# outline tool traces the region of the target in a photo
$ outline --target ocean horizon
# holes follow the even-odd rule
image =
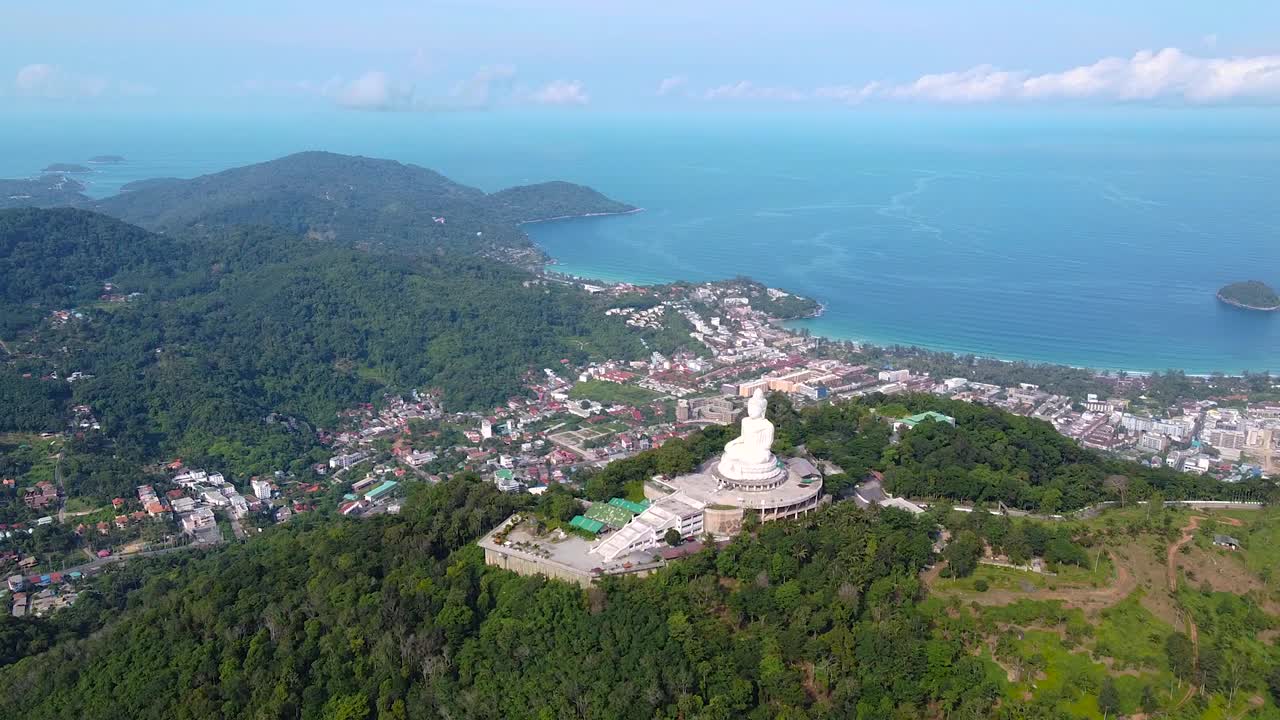
[[[0,177],[30,177],[52,162],[82,163],[95,154],[122,154],[128,160],[81,177],[92,196],[108,196],[132,180],[163,176],[190,177],[314,148],[416,163],[486,190],[555,178],[585,184],[645,210],[631,215],[567,220],[526,226],[529,236],[555,260],[557,271],[606,280],[644,283],[711,280],[743,275],[823,302],[824,316],[794,323],[816,334],[883,345],[898,344],[1005,359],[1143,372],[1179,369],[1194,373],[1280,370],[1280,315],[1227,307],[1213,296],[1220,285],[1252,278],[1280,287],[1280,113],[1267,109],[998,111],[793,112],[363,113],[321,110],[252,115],[101,113],[92,116],[15,111],[0,119]]]

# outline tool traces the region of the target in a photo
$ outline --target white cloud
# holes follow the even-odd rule
[[[1033,101],[1078,100],[1132,102],[1137,101],[1179,101],[1197,104],[1237,101],[1280,101],[1280,56],[1205,58],[1190,55],[1176,48],[1167,48],[1159,51],[1143,50],[1128,58],[1110,57],[1059,72],[1033,74],[1023,71],[1005,71],[989,66],[979,66],[963,72],[927,75],[909,84],[892,87],[886,96],[901,99],[965,103],[996,101]]]
[[[585,105],[589,103],[589,97],[580,81],[555,80],[531,93],[529,97],[530,101],[538,104],[555,105]]]
[[[709,89],[704,94],[704,98],[708,100],[763,101],[782,101],[793,102],[808,99],[808,94],[788,87],[766,86],[760,86],[748,81],[744,80],[736,83],[727,84]]]
[[[875,82],[821,86],[808,92],[787,87],[760,86],[746,80],[707,89],[700,96],[709,101],[802,101],[835,102],[854,105],[877,101],[923,102],[965,104],[999,102],[1087,101],[1092,102],[1179,102],[1191,104],[1220,104],[1234,102],[1280,103],[1280,55],[1245,57],[1198,57],[1173,47],[1157,51],[1143,50],[1130,57],[1111,57],[1061,71],[1037,74],[1024,70],[1007,70],[985,64],[961,71],[927,74],[907,83]]]
[[[365,110],[401,110],[411,108],[413,103],[413,87],[395,81],[387,73],[380,71],[368,71],[352,81],[344,83],[340,82],[329,84],[329,89],[338,104],[347,108]]]
[[[107,96],[118,96],[135,97],[155,94],[155,89],[145,84],[129,81],[118,81],[98,75],[87,75],[70,72],[52,64],[36,63],[21,67],[15,75],[13,86],[18,95],[50,99],[91,98]]]
[[[1143,100],[1181,100],[1193,103],[1211,103],[1235,100],[1280,100],[1280,56],[1205,58],[1189,55],[1176,48],[1167,48],[1158,52],[1144,50],[1127,59],[1113,57],[1062,72],[1028,77],[1014,95],[1029,99],[1082,98],[1126,101]]]
[[[974,102],[994,100],[1007,96],[1018,87],[1025,74],[1003,71],[991,66],[980,66],[961,72],[923,75],[913,83],[893,87],[889,92],[890,97],[904,99],[918,99],[942,102]]]
[[[683,75],[678,75],[664,78],[659,84],[656,95],[661,96],[667,96],[675,93],[685,88],[688,83],[688,78]]]
[[[386,72],[376,70],[367,72],[352,80],[337,75],[322,83],[301,82],[283,85],[255,80],[242,84],[243,92],[277,95],[308,93],[325,97],[345,108],[360,110],[433,112],[438,111],[480,110],[512,104],[587,105],[591,99],[581,81],[557,80],[541,86],[516,86],[516,68],[505,64],[484,67],[445,91],[428,87],[418,87]]]
[[[882,85],[878,82],[871,82],[860,86],[850,85],[827,86],[817,88],[814,92],[814,99],[831,100],[848,104],[859,104],[873,98],[881,91]]]
[[[516,74],[515,67],[507,63],[482,68],[467,79],[454,86],[452,97],[456,103],[469,107],[486,107],[502,94],[509,90]]]

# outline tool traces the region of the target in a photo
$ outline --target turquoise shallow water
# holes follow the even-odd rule
[[[1201,110],[1036,113],[1026,111],[870,114],[716,113],[669,115],[630,113],[424,115],[340,113],[156,117],[125,114],[92,117],[18,114],[0,119],[0,176],[30,175],[49,162],[80,162],[92,154],[119,153],[131,161],[90,175],[92,194],[107,195],[129,180],[160,175],[189,176],[314,148],[387,157],[433,167],[458,180],[490,190],[522,182],[559,178],[589,184],[617,198],[646,208],[642,214],[531,225],[527,230],[569,273],[640,282],[711,279],[743,274],[818,298],[828,313],[804,324],[821,334],[1014,358],[1133,370],[1179,368],[1195,372],[1280,369],[1280,313],[1252,313],[1223,306],[1213,298],[1216,287],[1252,277],[1280,287],[1280,117],[1275,110]]]

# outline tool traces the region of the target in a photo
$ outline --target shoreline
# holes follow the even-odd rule
[[[1277,371],[1266,369],[1262,370],[1218,371],[1191,371],[1184,368],[1138,369],[1076,364],[1058,361],[1003,357],[971,351],[956,350],[938,346],[927,346],[914,343],[890,342],[864,338],[844,337],[814,331],[810,329],[811,333],[830,342],[851,343],[886,351],[897,347],[909,353],[918,352],[944,354],[957,358],[965,356],[981,361],[1036,367],[1056,367],[1089,372],[1098,375],[1115,376],[1121,374],[1144,377],[1171,371],[1180,372],[1189,378],[1208,379],[1218,375],[1228,378],[1242,378],[1247,374],[1269,373],[1275,375]],[[783,321],[784,326],[789,323],[798,322],[809,318]],[[788,327],[791,331],[797,328]]]
[[[942,353],[955,357],[970,356],[977,360],[996,362],[1005,364],[1065,368],[1112,376],[1121,374],[1147,376],[1174,370],[1194,378],[1207,379],[1217,375],[1240,379],[1247,373],[1279,373],[1280,369],[1225,371],[1189,371],[1184,368],[1134,369],[1074,364],[1063,362],[992,356],[974,352],[927,346],[914,343],[888,342],[862,337],[834,335],[805,328],[813,335],[829,342],[854,344],[886,351],[898,346],[908,352]],[[536,270],[537,274],[554,273],[565,278],[573,278],[583,282],[608,286],[626,284],[644,287],[652,287],[690,281],[678,280],[670,282],[641,282],[626,280],[606,280],[601,278],[567,273],[550,269],[561,262],[535,241],[534,246],[545,260]],[[824,301],[780,287],[791,294],[810,299],[819,305],[812,314],[788,319],[772,318],[774,322],[793,332],[799,330],[792,324],[819,319],[825,315],[828,307]],[[603,217],[639,213],[645,208],[637,208],[628,211],[565,216],[522,222],[521,225],[589,217]],[[1259,311],[1269,311],[1263,308],[1247,308]],[[1219,297],[1225,304],[1236,304]],[[1269,310],[1280,311],[1280,307]]]
[[[1150,369],[1136,369],[1094,366],[1051,361],[1004,357],[938,347],[933,347],[912,343],[888,342],[867,338],[835,335],[804,328],[813,335],[833,343],[849,343],[888,352],[895,346],[909,353],[917,352],[946,354],[955,358],[970,356],[977,360],[1035,367],[1057,367],[1089,372],[1097,375],[1114,376],[1122,374],[1137,376],[1148,376],[1173,370],[1182,372],[1188,377],[1206,379],[1219,375],[1224,377],[1241,378],[1247,373],[1277,372],[1272,370],[1212,371],[1190,371],[1180,368]],[[551,268],[559,264],[558,260],[546,253],[544,248],[536,246],[549,260],[538,270],[539,274],[552,273],[561,277],[588,283],[609,286],[624,284],[646,287],[655,287],[674,283],[637,282],[622,280],[610,280],[558,271]],[[821,318],[825,314],[828,306],[825,302],[810,297],[819,306],[812,314],[788,319],[772,318],[774,322],[793,332],[800,330],[792,324]],[[785,290],[791,294],[808,298],[805,294]]]
[[[644,211],[644,208],[636,207],[629,210],[623,211],[589,213],[564,215],[560,216],[520,221],[516,223],[519,226],[557,221],[586,218],[619,216],[635,214]]]
[[[1262,307],[1249,305],[1238,301],[1223,297],[1220,291],[1214,295],[1219,301],[1230,306],[1253,311],[1264,312],[1275,312],[1280,311],[1280,305],[1272,307]]]

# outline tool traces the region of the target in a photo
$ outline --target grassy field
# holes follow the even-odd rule
[[[1141,604],[1142,591],[1137,591],[1121,602],[1101,612],[1101,620],[1096,627],[1095,633],[1096,641],[1094,651],[1097,655],[1113,658],[1112,668],[1116,670],[1139,669],[1166,670],[1167,661],[1164,648],[1164,640],[1175,629],[1156,617]]]
[[[0,434],[0,452],[5,458],[5,470],[0,470],[6,477],[13,476],[17,481],[18,487],[27,487],[42,481],[53,481],[57,460],[55,456],[61,448],[61,440],[57,438],[42,438],[37,434],[15,433]]]
[[[1256,519],[1244,528],[1243,532],[1235,533],[1242,543],[1243,548],[1240,556],[1248,569],[1257,574],[1268,587],[1274,590],[1280,587],[1280,508],[1270,508],[1260,513],[1255,513]]]
[[[580,400],[591,400],[607,405],[619,404],[637,406],[646,404],[660,397],[657,393],[641,387],[616,383],[600,380],[589,380],[584,382],[577,383],[570,391],[570,398]]]
[[[1105,678],[1111,677],[1116,686],[1122,713],[1137,713],[1145,687],[1150,687],[1159,704],[1166,707],[1176,702],[1176,692],[1170,695],[1171,679],[1163,652],[1164,635],[1171,631],[1143,609],[1136,594],[1119,603],[1098,622],[1091,622],[1081,610],[1066,607],[1059,601],[1021,601],[1004,606],[982,608],[978,617],[979,626],[991,633],[994,652],[980,652],[1003,670],[1007,681],[1001,684],[1008,699],[1032,699],[1049,705],[1071,717],[1103,718],[1096,696]]]
[[[980,564],[971,576],[957,579],[939,578],[934,585],[935,592],[960,595],[968,599],[973,595],[982,595],[974,586],[979,580],[987,582],[988,591],[1032,592],[1038,590],[1064,590],[1072,588],[1100,588],[1111,582],[1115,574],[1115,570],[1109,557],[1103,554],[1098,560],[1096,569],[1092,566],[1084,568],[1068,565],[1057,567],[1055,575],[1051,575],[1011,568]]]
[[[72,497],[67,499],[65,506],[65,510],[69,513],[77,513],[92,510],[96,510],[99,505],[85,498],[79,497]]]
[[[1164,717],[1211,719],[1261,718],[1280,720],[1280,711],[1266,686],[1265,671],[1280,664],[1280,597],[1275,576],[1280,575],[1280,511],[1195,511],[1168,509],[1149,513],[1145,507],[1129,507],[1071,524],[1073,535],[1091,540],[1090,557],[1100,548],[1107,552],[1098,568],[1063,568],[1057,577],[981,564],[971,577],[960,579],[930,578],[929,613],[944,613],[974,637],[973,653],[991,663],[988,671],[1011,701],[1033,701],[1067,717],[1103,718],[1097,697],[1106,677],[1116,686],[1121,715],[1139,714],[1145,693]],[[1209,693],[1178,682],[1169,665],[1165,641],[1174,632],[1188,632],[1187,617],[1194,621],[1198,634],[1198,657],[1217,652],[1222,671]],[[1179,588],[1171,594],[1166,561],[1169,547],[1178,542],[1193,515],[1201,517],[1194,540],[1174,555]],[[1241,538],[1245,550],[1236,553],[1211,545],[1214,530]],[[989,589],[980,593],[973,585],[981,579]]]

